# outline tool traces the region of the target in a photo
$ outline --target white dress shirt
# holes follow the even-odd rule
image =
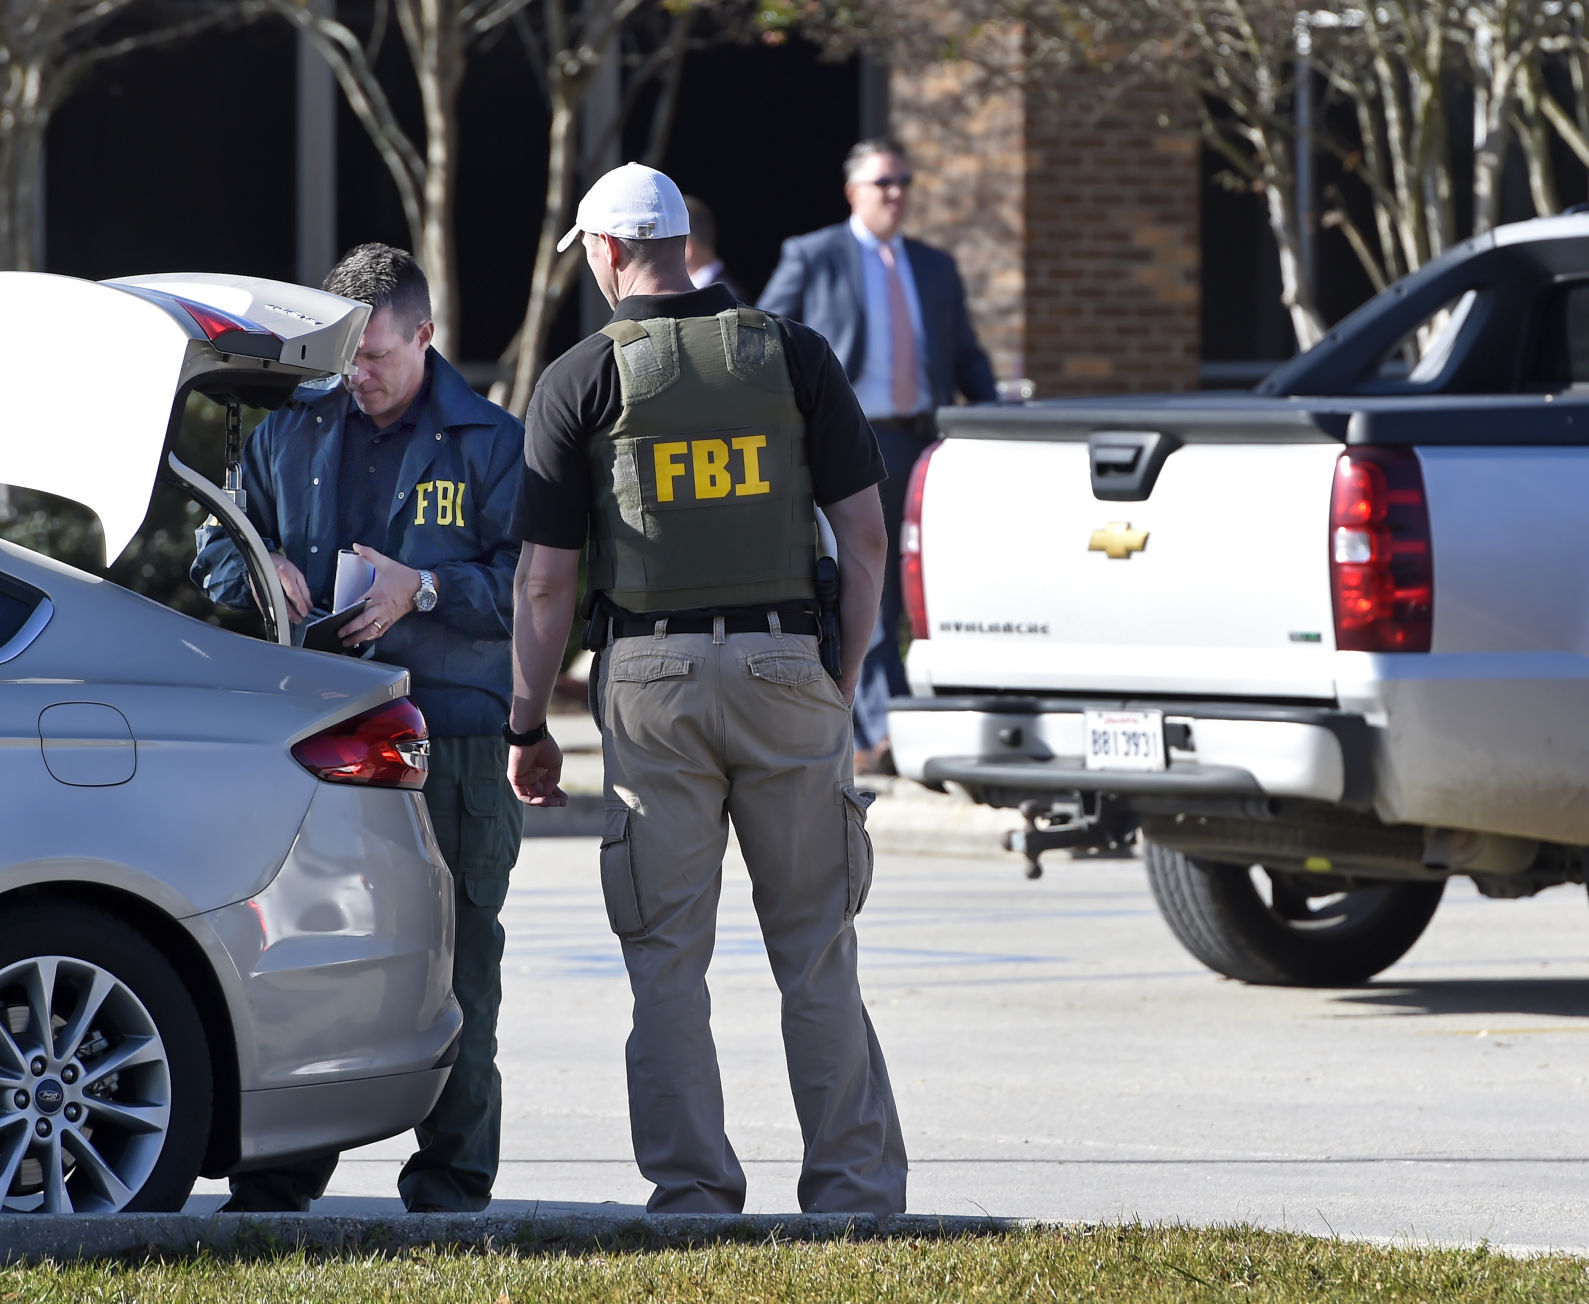
[[[697,288],[703,288],[717,281],[721,277],[724,265],[722,259],[715,259],[690,274],[693,285]]]
[[[932,398],[925,367],[925,341],[918,294],[903,238],[897,234],[889,243],[902,281],[915,335],[919,402],[916,413],[893,412],[891,364],[891,325],[886,270],[877,251],[882,242],[853,214],[849,226],[861,247],[866,332],[861,370],[852,385],[865,415],[872,420],[923,413],[932,409]]]

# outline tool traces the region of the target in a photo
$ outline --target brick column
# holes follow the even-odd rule
[[[954,253],[964,278],[974,322],[999,378],[1029,377],[1042,397],[1196,388],[1200,351],[1200,144],[1183,105],[1168,88],[1122,85],[1099,73],[1070,74],[1037,87],[990,89],[990,79],[964,65],[942,64],[921,72],[894,72],[891,89],[893,127],[912,156],[917,181],[908,232]],[[1018,56],[1020,33],[1011,32],[1008,48]]]

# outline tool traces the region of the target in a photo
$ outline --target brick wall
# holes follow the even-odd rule
[[[926,72],[894,72],[891,85],[892,125],[912,155],[917,181],[909,232],[952,251],[960,264],[978,333],[1000,379],[1023,376],[1035,382],[1038,397],[1194,388],[1200,359],[1199,244],[1200,145],[1183,105],[1169,89],[1123,84],[1096,73],[1069,75],[1024,88],[961,65],[941,65]],[[1004,53],[1018,63],[1020,33],[1011,32]]]

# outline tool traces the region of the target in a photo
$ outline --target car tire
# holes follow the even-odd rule
[[[178,1211],[193,1188],[207,1146],[213,1102],[212,1065],[202,1022],[176,970],[141,933],[103,910],[73,903],[9,906],[0,917],[0,1207],[7,1212]]]
[[[1213,971],[1249,984],[1321,987],[1360,985],[1402,957],[1424,932],[1441,899],[1445,882],[1383,882],[1345,892],[1308,894],[1313,885],[1305,875],[1270,871],[1190,856],[1146,841],[1145,859],[1150,886],[1162,915],[1183,947]],[[1254,875],[1268,875],[1270,899],[1266,900]]]

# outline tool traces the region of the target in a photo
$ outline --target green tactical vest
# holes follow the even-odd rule
[[[804,424],[787,370],[782,336],[775,322],[756,309],[741,306],[709,317],[615,321],[602,329],[612,340],[621,382],[622,413],[613,425],[590,439],[594,494],[587,586],[628,611],[645,612],[771,604],[813,597],[816,532]]]

